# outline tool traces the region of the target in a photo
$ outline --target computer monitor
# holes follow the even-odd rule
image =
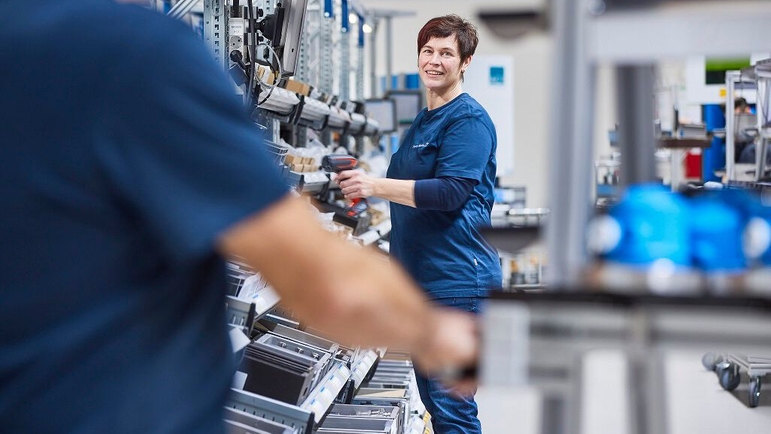
[[[273,70],[279,70],[280,77],[289,77],[295,75],[297,66],[308,0],[283,0],[273,13],[264,17],[259,23],[259,29],[262,36],[270,42],[270,46],[275,50],[276,56],[267,57],[263,59],[271,65]],[[276,58],[280,58],[280,66]]]
[[[367,99],[365,102],[365,111],[367,116],[375,120],[379,123],[379,131],[383,133],[389,133],[397,131],[398,127],[396,119],[397,119],[395,100],[387,98],[383,99]]]
[[[308,0],[282,0],[282,5],[285,9],[282,27],[282,36],[279,45],[279,54],[281,58],[282,71],[280,71],[282,77],[294,76],[296,72],[306,13]]]
[[[396,114],[397,124],[404,125],[411,124],[417,115],[423,108],[422,97],[422,93],[417,90],[394,90],[386,93],[385,97],[394,100],[396,108]]]

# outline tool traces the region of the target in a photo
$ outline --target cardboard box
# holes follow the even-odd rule
[[[260,65],[257,65],[258,69],[257,70],[257,78],[266,83],[270,85],[276,84],[276,78],[272,71],[268,68],[264,67]]]
[[[295,80],[287,79],[284,86],[286,90],[307,96],[310,94],[310,87],[308,84]]]
[[[284,159],[285,163],[289,165],[294,164],[304,164],[303,162],[304,158],[297,155],[287,154]]]

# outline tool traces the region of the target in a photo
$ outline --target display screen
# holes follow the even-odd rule
[[[379,123],[379,130],[384,133],[389,133],[397,130],[396,113],[396,105],[395,100],[388,98],[383,99],[368,99],[365,103],[365,107],[366,115]]]
[[[422,93],[419,91],[408,91],[391,91],[386,94],[386,97],[394,100],[396,107],[396,115],[397,123],[403,125],[411,124],[412,122],[423,107],[422,100]]]

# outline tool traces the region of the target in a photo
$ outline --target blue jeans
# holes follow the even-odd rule
[[[460,398],[455,395],[451,395],[439,380],[423,376],[416,370],[417,385],[421,399],[430,415],[433,428],[435,434],[481,434],[481,424],[477,417],[478,413],[478,407],[473,397]],[[473,297],[457,297],[453,298],[434,299],[435,303],[473,313],[479,313],[482,298]]]

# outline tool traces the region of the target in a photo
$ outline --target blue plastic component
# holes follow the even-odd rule
[[[328,18],[332,18],[335,16],[334,13],[334,9],[333,0],[324,0],[324,16]]]
[[[702,155],[702,175],[703,181],[717,181],[721,180],[713,173],[717,170],[725,167],[725,140],[716,137],[712,140],[711,147],[703,150]],[[716,129],[725,128],[726,121],[723,108],[719,105],[713,104],[704,106],[704,112],[705,124],[707,132],[711,132]]]
[[[348,0],[341,0],[341,31],[345,33],[349,32],[349,9]]]
[[[690,232],[689,223],[691,213],[687,201],[680,196],[657,184],[643,184],[628,188],[622,200],[610,210],[610,215],[618,221],[622,229],[621,239],[616,247],[607,253],[606,259],[617,262],[635,265],[649,265],[659,259],[668,259],[678,266],[691,266]]]
[[[420,78],[418,73],[412,73],[410,74],[405,74],[405,88],[410,90],[415,89],[415,90],[420,89],[421,81],[420,83]]]
[[[364,47],[365,43],[364,21],[364,17],[362,15],[358,15],[358,47]]]
[[[746,223],[746,219],[740,209],[734,207],[728,202],[712,195],[706,195],[692,199],[691,206],[694,217],[691,224],[693,259],[694,265],[706,272],[723,271],[740,271],[746,268],[747,262],[742,247],[742,234]],[[724,196],[722,193],[716,196]]]

